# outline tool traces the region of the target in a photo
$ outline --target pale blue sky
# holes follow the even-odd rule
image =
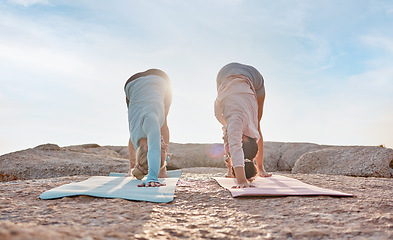
[[[93,1],[73,0],[65,1],[37,0],[0,0],[0,154],[32,147],[46,143],[54,143],[62,146],[87,143],[97,143],[101,145],[126,145],[129,134],[123,85],[132,74],[151,68],[160,68],[170,76],[174,95],[168,121],[171,132],[171,141],[181,143],[208,143],[221,142],[221,127],[214,116],[213,105],[216,95],[215,77],[221,66],[234,61],[252,65],[264,75],[267,95],[262,123],[262,129],[265,141],[300,142],[339,145],[385,145],[393,148],[393,2],[378,0],[311,0],[307,1],[221,0],[190,1],[184,0],[139,1],[121,0],[108,1],[98,0]]]

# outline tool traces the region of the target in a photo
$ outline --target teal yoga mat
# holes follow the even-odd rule
[[[167,186],[155,187],[137,187],[143,181],[128,177],[124,177],[126,174],[116,173],[111,173],[110,176],[94,176],[84,181],[74,183],[66,184],[44,192],[40,196],[40,198],[46,200],[72,196],[78,196],[82,195],[106,198],[120,198],[130,200],[163,203],[167,203],[173,201],[176,184],[181,175],[181,170],[177,170],[173,171],[168,171],[168,178],[159,178],[160,182],[165,183]]]

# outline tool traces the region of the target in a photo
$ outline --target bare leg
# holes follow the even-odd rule
[[[135,166],[136,162],[136,152],[134,147],[130,139],[129,138],[128,148],[130,164],[129,172],[128,172],[127,176],[132,176],[131,171]]]
[[[159,172],[158,178],[167,178],[168,177],[166,169],[166,167],[162,168],[161,168]]]
[[[262,177],[269,177],[273,175],[269,173],[264,169],[263,162],[263,137],[261,134],[261,138],[258,142],[258,152],[256,156],[256,162],[258,171],[258,175]]]
[[[273,175],[265,171],[263,164],[263,141],[263,137],[261,131],[260,123],[263,113],[263,107],[265,98],[265,94],[257,99],[258,103],[258,130],[260,134],[261,137],[258,142],[258,152],[255,159],[256,161],[258,171],[258,175],[261,177],[269,177]]]
[[[166,163],[167,150],[163,149],[161,151],[161,165],[158,177],[161,178],[167,178]]]
[[[225,176],[225,177],[230,178],[234,178],[234,176],[232,172],[232,163],[230,157],[228,157],[225,159],[225,163],[227,167],[228,172],[227,173]]]
[[[169,144],[170,138],[169,128],[168,127],[166,117],[163,125],[161,128],[161,134],[163,137],[166,144]]]
[[[166,155],[168,154],[169,143],[170,139],[169,129],[167,125],[167,119],[165,116],[165,120],[163,125],[161,128],[161,134],[163,138],[164,142],[164,144],[167,144],[167,147],[161,151],[161,166],[164,166],[164,164],[166,165]],[[160,169],[158,178],[166,178],[167,176],[167,170],[166,166]]]

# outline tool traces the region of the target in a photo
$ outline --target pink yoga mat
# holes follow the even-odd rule
[[[354,195],[332,190],[322,188],[307,184],[295,179],[279,175],[274,175],[271,177],[265,178],[259,177],[251,183],[257,187],[251,188],[234,189],[231,187],[236,185],[236,178],[215,177],[214,179],[223,187],[229,190],[233,197],[246,196],[308,196],[306,195],[313,196],[323,195],[330,196],[337,196],[350,197],[354,196]]]

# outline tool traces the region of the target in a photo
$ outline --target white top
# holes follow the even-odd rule
[[[224,131],[227,131],[229,150],[233,167],[244,167],[244,155],[242,147],[242,136],[244,135],[253,138],[257,141],[261,138],[258,129],[258,107],[256,93],[251,81],[243,75],[231,75],[224,79],[218,89],[218,95],[215,102],[215,115],[217,119],[224,127]]]

